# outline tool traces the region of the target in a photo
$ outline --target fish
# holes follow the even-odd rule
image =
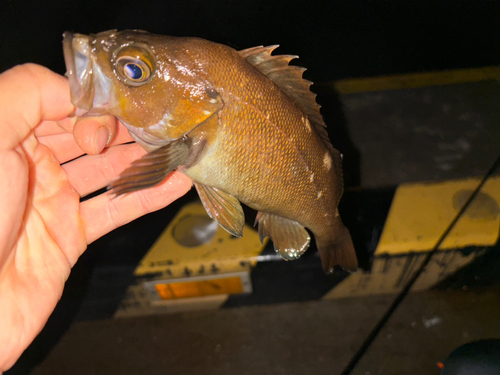
[[[289,64],[296,55],[272,55],[278,45],[259,46],[238,51],[228,46],[199,38],[155,35],[141,30],[109,31],[88,35],[67,32],[63,33],[63,48],[72,103],[78,108],[77,115],[113,115],[127,128],[132,138],[148,152],[123,172],[109,187],[117,196],[157,185],[176,169],[190,177],[209,216],[234,237],[242,236],[245,219],[241,202],[257,211],[255,222],[261,242],[268,237],[272,240],[276,253],[286,260],[298,259],[308,249],[313,233],[325,273],[332,272],[336,264],[353,273],[358,265],[351,235],[340,219],[338,207],[343,191],[342,156],[330,142],[315,94],[309,89],[313,83],[302,78],[305,68]]]

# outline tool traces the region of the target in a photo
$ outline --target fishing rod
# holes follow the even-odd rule
[[[500,154],[490,168],[483,177],[481,181],[450,223],[426,257],[420,266],[404,287],[378,322],[369,334],[363,343],[351,359],[342,372],[341,375],[350,375],[352,371],[360,360],[364,355],[378,335],[382,329],[405,298],[413,285],[428,264],[435,253],[454,227],[463,214],[467,209],[487,181],[493,174],[500,164]]]

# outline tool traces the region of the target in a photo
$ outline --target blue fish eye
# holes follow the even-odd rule
[[[138,65],[133,63],[129,63],[124,66],[124,72],[126,76],[130,79],[134,80],[138,80],[142,78],[144,74],[143,69]]]
[[[152,67],[148,60],[146,59],[143,60],[134,56],[127,55],[123,56],[119,56],[115,63],[116,70],[115,71],[122,80],[124,84],[129,86],[136,87],[140,86],[146,83],[150,77],[152,73]]]

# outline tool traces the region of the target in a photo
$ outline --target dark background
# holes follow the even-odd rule
[[[180,36],[197,36],[241,49],[258,45],[281,44],[279,52],[300,55],[300,65],[307,67],[306,77],[316,82],[322,82],[343,78],[485,66],[500,64],[500,5],[498,1],[473,0],[438,1],[434,0],[379,1],[357,0],[342,1],[244,0],[208,0],[104,1],[29,1],[1,0],[0,8],[0,72],[18,63],[34,62],[44,65],[60,73],[64,72],[61,42],[63,30],[85,33],[94,33],[110,29],[141,29],[156,33]]]

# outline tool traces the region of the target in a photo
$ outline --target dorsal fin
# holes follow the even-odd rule
[[[296,55],[272,55],[272,52],[280,45],[272,45],[267,47],[259,46],[239,51],[239,53],[245,60],[270,79],[288,96],[293,100],[306,115],[329,151],[333,156],[339,152],[331,145],[323,118],[320,112],[320,106],[316,101],[316,94],[310,90],[312,82],[302,78],[303,73],[306,69],[302,67],[288,65],[291,60],[298,58]]]

